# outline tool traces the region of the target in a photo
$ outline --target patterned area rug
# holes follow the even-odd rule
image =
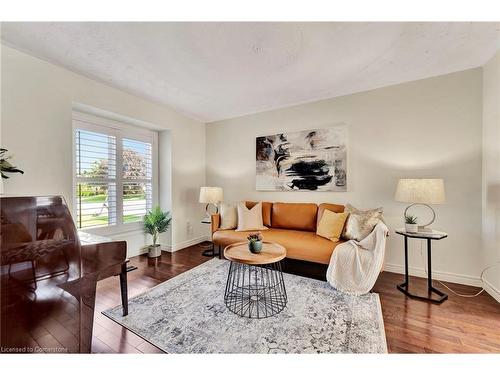
[[[378,294],[371,293],[357,297],[338,292],[325,282],[288,274],[284,274],[289,303],[282,312],[275,316],[263,319],[252,319],[239,317],[227,309],[224,303],[224,293],[229,265],[229,261],[213,259],[157,286],[143,294],[129,300],[129,316],[122,317],[120,305],[102,313],[167,353],[386,353],[387,349],[382,314]]]

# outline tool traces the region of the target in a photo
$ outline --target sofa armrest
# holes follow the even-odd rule
[[[219,229],[220,225],[220,214],[216,213],[218,214],[212,214],[211,217],[211,232],[212,234],[216,232]]]

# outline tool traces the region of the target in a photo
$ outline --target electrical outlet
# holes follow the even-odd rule
[[[187,235],[188,234],[192,234],[193,230],[192,225],[189,219],[186,222]]]

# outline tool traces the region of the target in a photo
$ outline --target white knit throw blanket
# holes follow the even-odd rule
[[[338,245],[332,254],[327,272],[327,281],[336,289],[349,294],[358,295],[364,294],[370,291],[375,283],[382,268],[385,253],[386,239],[388,233],[388,229],[384,223],[379,222],[368,236],[359,242],[352,240]]]

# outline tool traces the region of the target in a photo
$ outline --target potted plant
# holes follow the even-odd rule
[[[159,234],[167,231],[170,225],[171,221],[170,217],[169,212],[163,212],[159,206],[156,206],[144,216],[144,233],[152,235],[153,240],[153,244],[148,247],[148,257],[152,258],[161,256],[161,249],[160,244],[157,244]]]
[[[260,232],[255,233],[251,234],[247,237],[248,243],[248,247],[251,253],[260,253],[262,249],[262,242],[263,238]]]
[[[417,217],[412,215],[405,214],[405,228],[407,232],[412,233],[417,233],[418,231]]]

